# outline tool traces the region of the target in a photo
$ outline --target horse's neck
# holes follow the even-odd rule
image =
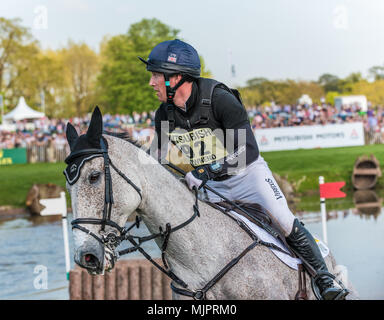
[[[242,249],[249,243],[249,238],[235,223],[206,204],[199,202],[200,216],[184,227],[171,234],[166,252],[169,264],[176,274],[181,275],[184,281],[194,286],[205,282],[215,275],[221,266],[229,261]],[[175,177],[152,158],[147,158],[145,152],[131,145],[116,145],[117,150],[124,150],[117,156],[127,172],[134,172],[138,175],[131,177],[142,186],[143,201],[137,210],[142,217],[144,222],[151,233],[158,233],[161,226],[164,230],[168,222],[173,228],[188,220],[194,214],[193,207],[195,198],[185,185],[178,181]],[[157,238],[156,242],[160,247],[162,239]]]
[[[153,158],[129,142],[119,139],[113,138],[106,136],[113,151],[113,158],[116,165],[121,168],[134,183],[138,183],[142,189],[143,200],[138,209],[141,214],[144,221],[151,232],[157,233],[160,226],[164,227],[167,222],[174,226],[190,218],[193,212],[194,197],[191,192],[168,171],[164,168]],[[136,176],[129,172],[135,172]]]
[[[180,182],[158,163],[146,165],[143,171],[145,174],[145,198],[142,210],[142,216],[148,228],[151,232],[158,232],[159,226],[164,227],[166,223],[170,223],[173,227],[185,221],[191,217],[193,213],[193,206],[195,199],[191,192]]]
[[[199,286],[212,278],[224,264],[228,263],[233,257],[249,244],[250,238],[230,219],[206,204],[199,201],[200,217],[195,218],[191,223],[171,234],[166,252],[167,259],[172,269],[185,281],[193,286]],[[151,233],[158,233],[160,225],[165,231],[165,224],[170,223],[172,228],[188,220],[194,213],[193,206],[195,202],[195,197],[184,184],[180,182],[167,171],[158,164],[153,164],[140,172],[144,172],[146,183],[144,204],[141,208],[143,220]],[[161,246],[160,238],[156,243]]]

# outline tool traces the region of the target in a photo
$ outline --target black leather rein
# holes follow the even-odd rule
[[[141,219],[142,218],[136,217],[136,222],[127,228],[121,227],[111,219],[111,215],[113,200],[112,180],[110,170],[110,166],[128,183],[134,188],[139,195],[142,202],[142,196],[141,189],[135,184],[123,173],[114,165],[109,157],[107,147],[102,137],[100,143],[101,149],[86,149],[71,153],[69,157],[67,157],[66,162],[69,163],[75,158],[81,156],[94,156],[102,155],[104,160],[105,192],[105,199],[102,219],[92,218],[79,218],[72,221],[72,229],[78,229],[90,235],[113,252],[116,260],[119,256],[133,252],[137,250],[143,254],[146,258],[160,270],[185,289],[188,285],[174,274],[169,268],[165,259],[165,252],[167,247],[170,234],[184,227],[193,221],[199,215],[198,200],[198,195],[196,190],[196,200],[193,206],[194,213],[189,219],[173,228],[167,222],[165,230],[159,227],[159,233],[144,237],[139,237],[128,234],[135,225],[138,229]],[[148,254],[141,247],[141,243],[152,240],[158,237],[163,238],[163,243],[161,248],[162,254],[162,260],[165,267],[161,266]],[[124,240],[130,241],[133,245],[133,247],[121,250],[116,254],[113,250]],[[100,236],[81,225],[85,224],[101,225]],[[119,231],[119,236],[114,232],[105,233],[105,225],[111,226]]]
[[[171,233],[181,229],[193,221],[195,218],[200,216],[198,204],[198,191],[194,187],[195,198],[195,202],[193,206],[193,214],[189,219],[173,228],[167,223],[164,231],[161,226],[158,233],[143,237],[134,236],[128,233],[134,226],[138,228],[142,218],[136,217],[136,222],[127,228],[121,227],[111,219],[111,215],[113,200],[112,180],[110,170],[110,166],[128,183],[133,187],[140,196],[142,202],[142,194],[140,188],[136,185],[123,173],[115,167],[109,157],[106,144],[101,137],[100,144],[102,149],[89,149],[73,152],[66,160],[67,164],[72,159],[79,156],[89,156],[88,159],[98,155],[103,156],[104,162],[105,184],[105,200],[102,219],[92,218],[79,218],[72,221],[72,227],[87,233],[112,251],[116,259],[120,256],[131,252],[138,251],[156,267],[183,288],[176,287],[172,282],[170,287],[175,293],[191,297],[197,300],[201,300],[206,298],[206,292],[222,278],[243,256],[257,245],[264,245],[285,252],[278,247],[270,243],[266,243],[253,234],[245,224],[235,219],[219,208],[215,208],[225,213],[239,224],[250,236],[253,242],[214,276],[202,289],[194,290],[188,289],[188,285],[176,275],[175,275],[166,262],[165,255],[168,242]],[[159,237],[163,239],[163,243],[160,249],[162,253],[161,257],[164,267],[160,266],[141,246],[142,243],[152,240]],[[101,225],[100,237],[81,225],[88,224]],[[123,240],[128,240],[133,246],[115,253],[115,249]],[[119,235],[113,232],[106,234],[105,229],[106,225],[110,226],[119,231]]]

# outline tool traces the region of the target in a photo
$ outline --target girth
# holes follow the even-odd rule
[[[243,250],[239,255],[232,260],[209,281],[202,289],[192,290],[188,289],[188,285],[176,275],[170,269],[165,259],[165,254],[170,234],[184,227],[200,215],[198,205],[198,193],[196,188],[194,189],[195,193],[195,203],[193,206],[194,213],[188,220],[173,228],[167,223],[165,229],[159,228],[159,233],[144,237],[138,237],[130,235],[129,232],[134,226],[139,227],[140,218],[136,217],[136,222],[128,228],[121,227],[111,219],[111,215],[113,200],[112,180],[110,170],[110,166],[127,182],[136,190],[142,202],[142,196],[140,188],[136,185],[119,170],[114,166],[109,157],[107,147],[102,137],[100,143],[101,149],[88,149],[72,152],[68,158],[64,161],[69,165],[73,159],[82,156],[87,156],[87,160],[92,157],[103,156],[104,162],[105,184],[105,200],[102,219],[92,218],[80,218],[72,221],[72,228],[76,228],[90,235],[105,246],[112,250],[118,246],[123,240],[129,240],[134,246],[118,252],[118,256],[136,251],[141,252],[152,264],[183,288],[176,287],[172,281],[171,285],[171,289],[178,294],[184,295],[198,299],[205,299],[207,291],[211,288],[234,266],[239,262],[242,257],[257,245],[260,244],[288,254],[288,253],[272,243],[268,243],[263,241],[250,231],[246,224],[234,219],[231,215],[228,215],[228,210],[236,209],[241,211],[247,217],[251,216],[248,211],[241,207],[238,203],[230,202],[226,205],[227,209],[225,209],[212,203],[208,203],[226,214],[237,222],[250,236],[253,241],[250,245]],[[161,266],[152,259],[141,246],[142,243],[156,238],[160,236],[163,240],[163,244],[161,248],[164,267]],[[257,224],[261,226],[275,237],[280,237],[279,233],[256,214],[253,218]],[[88,224],[101,225],[101,236],[99,236],[82,226],[82,224]],[[106,235],[104,233],[106,225],[111,226],[119,232],[119,236],[112,232]],[[172,168],[182,173],[182,170],[172,165],[168,164]]]

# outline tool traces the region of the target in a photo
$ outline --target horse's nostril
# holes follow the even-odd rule
[[[86,254],[84,257],[84,264],[86,267],[90,267],[94,268],[99,266],[99,260],[94,255],[90,254]]]

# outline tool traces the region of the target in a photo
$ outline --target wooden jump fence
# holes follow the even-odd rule
[[[107,272],[103,275],[91,275],[85,270],[77,266],[70,273],[70,279],[69,290],[70,300],[172,300],[172,292],[170,288],[170,282],[171,280],[145,259],[131,259],[129,260],[121,260],[116,263],[115,267],[111,272]],[[157,263],[161,261],[155,259]]]

